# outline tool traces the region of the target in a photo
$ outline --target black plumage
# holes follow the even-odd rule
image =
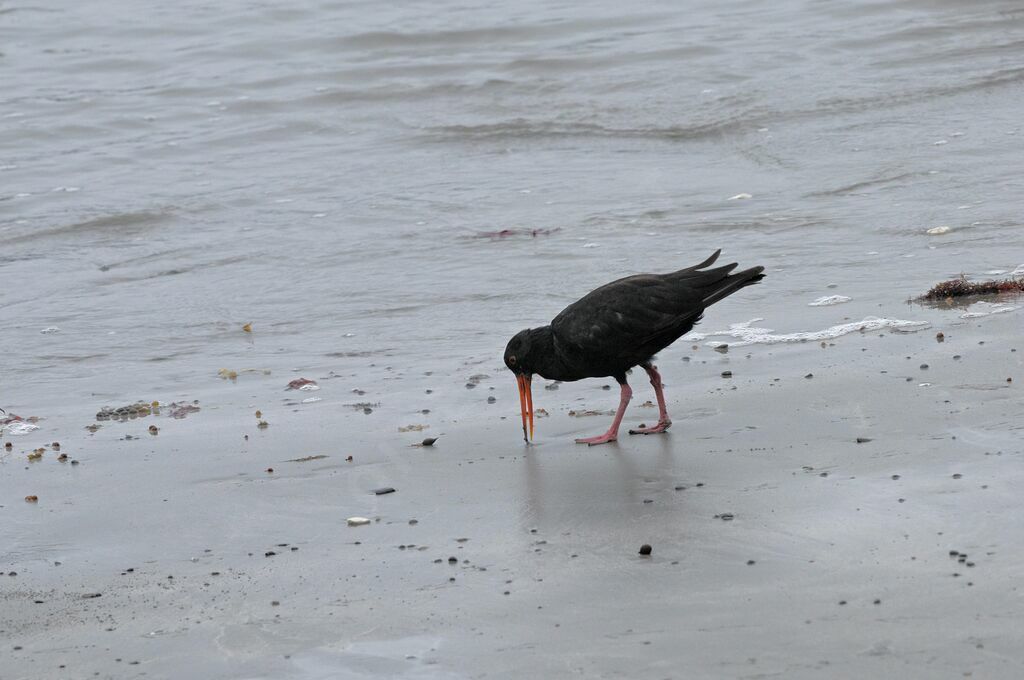
[[[654,355],[691,330],[701,318],[706,308],[743,287],[757,283],[765,276],[760,266],[733,273],[736,263],[709,269],[721,252],[717,251],[698,265],[665,274],[642,274],[626,277],[601,286],[567,307],[555,317],[549,325],[519,332],[508,342],[504,357],[507,367],[517,375],[523,408],[524,437],[528,415],[532,434],[532,396],[529,391],[531,375],[535,373],[552,380],[571,381],[592,377],[614,377],[623,389],[615,424],[604,436],[576,441],[594,444],[615,440],[622,414],[632,394],[626,380],[626,372],[636,366],[643,366],[650,376],[658,398],[660,411],[659,426],[632,431],[647,433],[664,431],[671,424],[664,407],[660,377],[650,361]]]

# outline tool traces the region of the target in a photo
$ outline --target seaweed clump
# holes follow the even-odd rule
[[[1006,293],[1019,293],[1024,292],[1024,277],[999,280],[972,282],[962,276],[958,278],[939,283],[917,299],[936,301],[960,297]]]

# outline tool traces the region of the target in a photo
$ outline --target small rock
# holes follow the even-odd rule
[[[358,526],[372,523],[370,519],[363,517],[351,517],[346,520],[349,526]]]
[[[804,376],[806,380],[807,379],[812,379],[813,377],[813,373],[809,373]]]
[[[29,503],[37,503],[38,501],[38,496],[36,495],[28,495],[25,497],[25,501]]]
[[[721,373],[721,377],[726,378],[731,378],[733,375],[732,371],[726,370],[728,371],[724,371]]]
[[[383,487],[372,490],[375,495],[383,495],[393,493],[396,491],[393,487]]]
[[[424,447],[429,447],[433,446],[437,439],[436,437],[429,437],[424,439],[420,444]]]
[[[944,342],[945,337],[943,332],[939,332],[935,335],[937,342],[941,343]]]
[[[643,556],[647,556],[651,555],[652,551],[652,546],[648,544],[644,544],[640,547],[639,554]]]
[[[857,437],[855,441],[859,444],[863,443],[867,443],[873,440],[871,438],[863,437]]]

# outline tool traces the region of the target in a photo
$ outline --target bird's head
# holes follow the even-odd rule
[[[530,349],[530,329],[524,329],[511,338],[506,347],[504,358],[505,365],[516,375],[519,392],[524,439],[528,444],[533,435],[534,422],[531,385],[532,375]],[[529,424],[529,435],[527,428]]]

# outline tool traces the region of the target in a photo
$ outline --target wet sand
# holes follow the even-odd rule
[[[913,316],[933,323],[922,331],[854,333],[829,342],[743,347],[723,354],[681,341],[659,358],[674,424],[667,436],[623,436],[617,444],[590,448],[572,444],[572,437],[603,430],[607,417],[569,417],[569,410],[612,408],[615,395],[593,380],[549,390],[535,380],[535,404],[551,414],[538,420],[535,446],[521,442],[513,380],[495,363],[432,379],[438,392],[481,402],[474,412],[424,394],[351,394],[352,380],[304,369],[323,389],[309,393],[282,390],[296,375],[241,374],[235,382],[212,377],[194,392],[138,397],[199,400],[200,411],[179,420],[156,415],[86,430],[103,400],[52,413],[0,455],[0,509],[4,538],[0,600],[1,678],[151,677],[257,678],[786,677],[1017,677],[1024,669],[1019,569],[1024,556],[1024,521],[1017,510],[1024,479],[1020,384],[1024,382],[1018,313],[969,320],[915,307]],[[636,397],[624,424],[654,419],[647,382],[633,374]],[[25,454],[54,439],[77,465],[59,461],[53,449],[31,463]],[[362,398],[378,403],[368,415],[351,405]],[[487,375],[472,391],[464,387],[473,372]],[[351,515],[371,518],[368,526],[347,527]],[[426,436],[440,437],[430,449],[411,446]],[[429,425],[422,431],[398,432],[409,423]],[[315,404],[295,404],[310,395],[324,398]],[[269,426],[257,428],[256,408]]]

